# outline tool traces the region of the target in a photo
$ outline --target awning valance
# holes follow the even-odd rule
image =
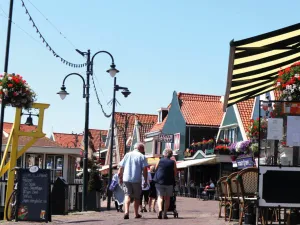
[[[241,101],[243,101],[265,93],[274,89],[274,80],[277,76],[278,72],[281,68],[283,69],[300,60],[300,23],[288,27],[253,37],[238,41],[231,41],[230,46],[230,52],[228,72],[227,85],[224,103],[224,111],[228,107]]]
[[[213,158],[197,159],[193,160],[183,161],[177,161],[177,167],[178,169],[187,168],[187,167],[201,165],[214,164],[216,163],[216,159],[215,157]]]

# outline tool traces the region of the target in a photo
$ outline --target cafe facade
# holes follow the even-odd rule
[[[227,163],[231,163],[229,155],[225,156],[221,156],[214,154],[213,147],[200,149],[192,146],[199,142],[209,141],[213,143],[218,133],[219,127],[222,121],[223,115],[223,97],[221,96],[173,92],[171,103],[167,108],[158,109],[158,121],[146,135],[145,141],[146,145],[146,154],[150,162],[157,162],[164,148],[171,148],[176,159],[179,170],[179,175],[181,179],[181,185],[187,185],[192,179],[198,185],[211,179],[216,180],[220,175],[220,164]]]
[[[38,139],[17,161],[17,166],[23,168],[29,168],[32,166],[36,166],[42,169],[51,169],[50,173],[51,183],[53,184],[57,177],[62,177],[71,185],[75,185],[76,177],[76,161],[79,156],[80,158],[80,148],[65,148],[60,146],[60,145],[49,138],[44,137]],[[3,135],[2,156],[6,146],[13,124],[4,122]],[[4,206],[4,199],[6,188],[7,174],[1,177],[0,184],[1,182],[0,193],[0,211]],[[26,145],[26,144],[30,139],[29,137],[21,136],[19,139],[19,149]],[[23,131],[33,131],[37,128],[34,126],[29,126],[22,124],[20,128]],[[70,209],[74,208],[75,201],[70,191],[69,206]],[[8,151],[7,162],[10,154]]]

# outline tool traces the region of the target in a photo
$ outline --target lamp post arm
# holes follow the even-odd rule
[[[123,87],[118,85],[114,85],[116,86],[114,87],[116,91],[123,90],[129,89],[127,87]]]
[[[112,54],[107,51],[99,51],[95,53],[92,57],[91,63],[93,64],[93,63],[95,56],[99,54],[100,53],[105,53],[109,55],[111,58],[113,66],[114,64],[114,59],[112,55]]]
[[[78,76],[82,79],[83,83],[83,98],[87,97],[86,96],[86,90],[85,92],[86,84],[83,76],[77,73],[71,73],[66,76],[65,77],[63,81],[63,86],[65,86],[65,82],[68,77],[74,75]]]

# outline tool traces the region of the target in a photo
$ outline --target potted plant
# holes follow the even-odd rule
[[[258,143],[252,143],[250,147],[250,149],[252,152],[254,157],[258,157],[259,155],[258,156],[259,150]]]
[[[259,136],[261,132],[261,138],[265,138],[267,129],[267,122],[266,118],[257,118],[256,120],[252,119],[250,120],[250,124],[246,130],[246,134],[248,138],[249,139],[253,139],[258,140],[260,138]]]
[[[214,144],[214,139],[209,139],[207,142],[207,147],[208,149],[212,149]]]
[[[23,78],[23,77],[17,74],[17,75],[13,73],[13,74],[4,73],[4,75],[0,75],[0,98],[1,100],[3,96],[3,103],[8,106],[17,107],[28,109],[31,108],[32,104],[36,99],[36,95],[27,82]]]

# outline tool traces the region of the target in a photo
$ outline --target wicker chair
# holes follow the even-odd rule
[[[223,217],[221,215],[222,207],[224,207],[224,217],[226,214],[227,198],[228,195],[227,190],[227,186],[225,182],[226,182],[227,177],[222,177],[218,180],[217,185],[217,189],[219,200],[219,218]]]
[[[240,191],[242,200],[240,206],[241,207],[240,214],[239,224],[242,225],[243,216],[250,205],[253,205],[253,202],[257,202],[257,193],[258,169],[256,168],[248,168],[239,172],[238,176],[237,174],[237,179],[239,186]]]
[[[238,207],[239,207],[241,199],[239,197],[239,190],[237,182],[236,177],[238,174],[238,172],[234,172],[227,177],[226,181],[227,185],[228,197],[228,205],[230,209],[229,216],[229,220],[230,222],[232,218],[232,214],[233,208],[234,206],[238,205]],[[225,215],[225,221],[227,220],[226,213]]]

